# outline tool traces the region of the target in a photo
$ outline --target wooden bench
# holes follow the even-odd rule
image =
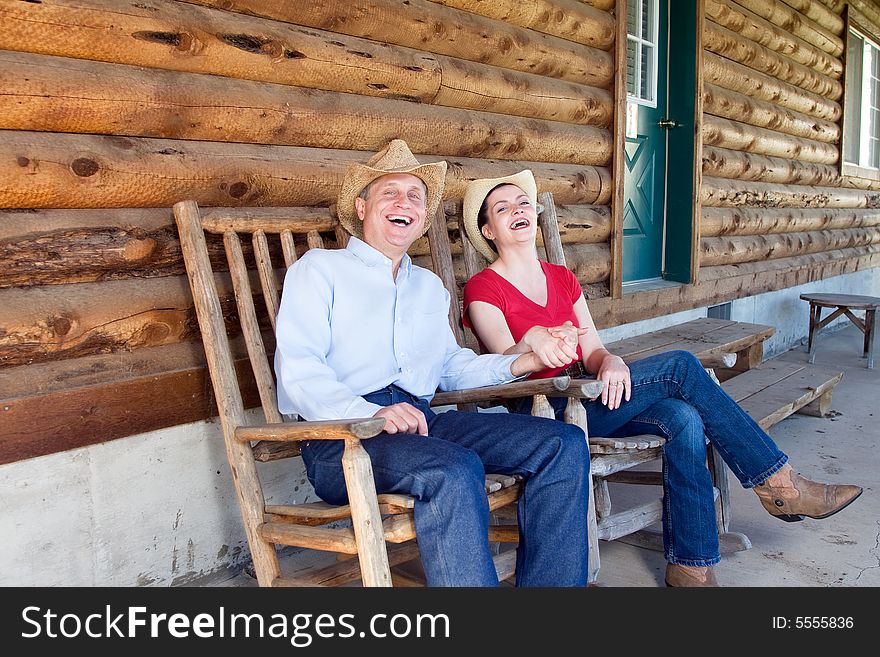
[[[620,355],[628,362],[673,349],[684,349],[703,359],[713,353],[736,352],[736,362],[729,368],[721,367],[714,370],[724,390],[765,430],[795,412],[824,416],[830,409],[833,387],[842,380],[843,373],[835,369],[782,361],[761,362],[764,341],[773,334],[774,328],[770,326],[709,318],[702,318],[605,345],[611,352]],[[730,531],[731,510],[728,469],[713,447],[708,454],[717,493],[718,526],[723,553],[750,548],[750,542],[744,535]],[[605,489],[608,482],[663,485],[659,472],[628,471],[612,474],[596,482],[599,518],[610,511],[610,505],[604,508],[598,500],[611,500]],[[640,532],[621,539],[625,542],[660,550],[663,538],[656,532]],[[660,520],[659,509],[655,518]],[[618,445],[609,440],[608,445]]]

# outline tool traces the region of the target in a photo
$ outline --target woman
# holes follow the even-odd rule
[[[664,507],[663,516],[664,553],[667,561],[666,582],[668,586],[718,586],[712,567],[720,561],[711,476],[706,464],[706,438],[711,441],[744,487],[753,487],[767,512],[787,522],[831,516],[855,500],[863,492],[859,486],[822,484],[797,475],[774,442],[708,375],[692,353],[672,351],[628,364],[605,349],[598,335],[576,276],[568,269],[538,260],[536,246],[537,215],[536,184],[532,173],[527,169],[512,176],[471,181],[464,196],[463,220],[468,239],[492,264],[467,282],[464,292],[464,323],[475,331],[483,350],[499,353],[535,352],[548,369],[531,376],[555,376],[561,373],[592,374],[607,384],[599,400],[585,401],[592,434],[618,437],[648,433],[667,438],[663,450]],[[561,398],[550,400],[560,418],[566,401]],[[511,410],[529,413],[525,399]]]

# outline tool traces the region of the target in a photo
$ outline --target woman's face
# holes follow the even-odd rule
[[[499,253],[503,253],[505,247],[522,244],[534,244],[536,238],[537,224],[537,214],[536,209],[530,202],[527,195],[518,187],[514,185],[505,185],[492,191],[486,198],[487,216],[486,224],[480,229],[485,238],[494,241]]]

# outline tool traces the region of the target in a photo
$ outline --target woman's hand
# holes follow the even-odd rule
[[[581,328],[577,327],[570,321],[566,321],[562,326],[553,327],[547,328],[551,336],[561,339],[573,349],[577,349],[580,337],[589,332],[589,328]]]
[[[629,401],[631,397],[631,381],[629,368],[619,356],[608,354],[603,359],[596,378],[606,383],[601,396],[601,401],[611,410],[619,408],[623,399]]]
[[[563,337],[555,337],[547,327],[535,326],[526,332],[522,340],[539,358],[546,368],[564,367],[577,359],[576,345],[572,347]]]

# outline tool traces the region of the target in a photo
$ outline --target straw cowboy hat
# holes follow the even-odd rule
[[[476,179],[469,183],[464,194],[462,211],[464,228],[468,238],[478,252],[482,254],[491,263],[497,258],[497,254],[492,248],[481,232],[478,225],[478,216],[483,202],[492,189],[503,184],[510,184],[519,187],[527,196],[531,204],[537,208],[537,186],[532,172],[527,169],[518,173],[503,177],[487,179]]]
[[[411,174],[421,179],[427,187],[426,214],[423,235],[430,227],[442,199],[447,163],[443,161],[427,164],[419,164],[406,143],[399,139],[394,139],[383,149],[370,158],[366,164],[355,163],[349,166],[338,196],[337,213],[339,220],[349,233],[358,237],[363,236],[362,223],[356,212],[355,200],[364,188],[375,179],[388,174],[401,173]]]

